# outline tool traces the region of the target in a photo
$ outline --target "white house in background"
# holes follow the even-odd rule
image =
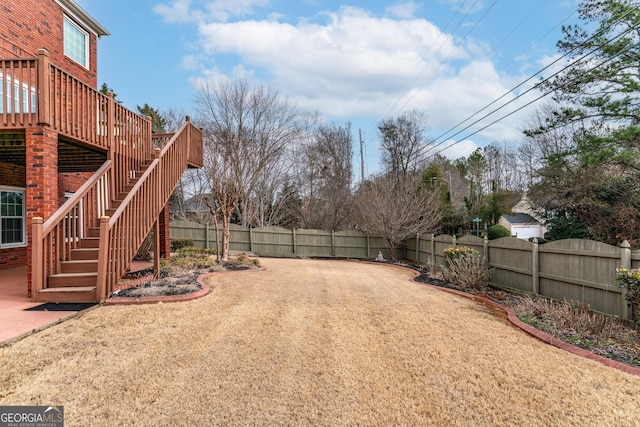
[[[533,217],[526,213],[516,213],[518,214],[511,215],[505,214],[500,217],[499,223],[511,231],[512,236],[523,239],[527,239],[535,237],[538,238],[542,238],[546,232],[546,227]]]

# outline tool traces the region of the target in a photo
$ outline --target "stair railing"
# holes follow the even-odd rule
[[[102,223],[100,238],[101,242],[97,281],[98,299],[103,300],[112,293],[119,279],[124,275],[140,246],[156,221],[188,165],[189,153],[189,145],[192,138],[201,141],[202,135],[200,130],[191,124],[188,117],[186,121],[161,150],[156,150],[155,158],[127,193],[125,198],[109,219],[107,227],[105,218]]]
[[[88,236],[89,227],[98,227],[100,219],[110,207],[109,183],[111,179],[112,161],[107,160],[54,214],[43,223],[41,219],[33,221],[32,248],[32,299],[36,301],[40,290],[46,287],[47,277],[60,271],[60,262],[70,260],[71,251],[79,247],[80,239]]]

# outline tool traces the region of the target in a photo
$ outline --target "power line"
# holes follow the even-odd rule
[[[488,124],[473,132],[432,154],[425,153],[425,158],[418,161],[421,162],[426,161],[427,159],[436,155],[480,132],[484,130],[521,110],[554,92],[554,89],[544,93],[533,100],[515,110],[510,112]],[[613,57],[608,59],[601,63],[585,71],[585,73],[581,74],[566,82],[563,86],[566,86],[580,79],[583,75],[600,67],[629,51],[627,50],[619,53]],[[441,145],[443,142],[436,145]],[[575,65],[574,62],[571,66]]]
[[[459,126],[470,120],[474,117],[511,93],[549,68],[576,51],[579,47],[576,47],[558,58],[529,77],[496,99],[446,131],[441,134],[432,141],[436,141],[454,130]],[[483,119],[509,104],[540,85],[542,83],[539,83],[497,109],[486,115],[454,134],[448,137],[449,139],[454,137]],[[591,40],[599,36],[619,22],[634,10],[630,10],[608,26],[593,35],[586,40],[587,41]],[[574,64],[595,51],[600,48],[596,48],[574,62]],[[620,35],[609,40],[603,46],[609,43],[627,32],[632,31],[629,29]],[[569,67],[565,67],[562,71]],[[560,72],[558,72],[553,75],[556,75]]]
[[[414,77],[408,85],[406,80],[402,87],[407,88],[417,81],[420,75],[427,67],[429,63],[426,58],[433,48],[438,42],[450,24],[464,7],[467,2],[466,1],[459,7],[443,29],[422,59],[424,60],[425,64],[420,71]],[[383,108],[382,112],[377,115],[375,119],[376,122],[395,108],[401,100],[403,96],[399,96],[391,107],[387,107]],[[475,7],[479,0],[475,0],[471,6],[467,8],[466,12],[458,22],[452,31],[452,36],[458,28]],[[471,32],[486,15],[488,10],[483,16],[464,37],[456,46],[454,50],[458,48],[462,42],[466,39]],[[448,35],[447,39],[442,42],[435,53],[431,56],[432,60],[442,49],[447,40],[451,39],[453,37]],[[447,57],[446,59],[450,58],[453,53],[453,50]],[[494,0],[494,2],[489,10],[496,4],[497,0]],[[439,68],[431,74],[432,77]],[[371,126],[370,127],[365,130],[369,130]]]

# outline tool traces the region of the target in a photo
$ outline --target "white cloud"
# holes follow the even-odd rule
[[[442,146],[438,147],[437,150],[440,154],[451,160],[455,160],[463,157],[467,157],[475,151],[479,147],[474,141],[470,140],[464,140],[456,143],[451,140],[445,142]]]
[[[267,20],[243,20],[236,22],[223,22],[209,11],[199,15],[192,10],[190,16],[203,17],[198,28],[199,46],[182,62],[185,67],[200,67],[200,79],[224,74],[262,79],[309,110],[318,111],[330,120],[349,120],[366,117],[378,120],[399,114],[403,110],[417,108],[425,111],[435,135],[462,121],[508,91],[512,82],[517,81],[522,77],[500,75],[485,54],[489,49],[480,42],[457,47],[450,36],[425,19],[398,19],[377,16],[359,8],[343,7],[336,11],[325,13],[323,22],[302,20],[296,23],[278,22],[276,15]],[[517,114],[475,136],[475,141],[503,142],[520,138],[518,123],[522,122],[522,114]],[[266,4],[267,0],[246,0],[239,2],[233,13]],[[456,153],[477,147],[476,142],[464,141],[450,149]],[[189,5],[189,0],[177,0],[172,3],[178,17]],[[490,118],[451,138],[459,140],[494,118]],[[409,11],[415,4],[411,1],[396,5],[395,14]],[[218,0],[209,4],[227,5],[227,12],[231,11],[232,0]],[[514,103],[505,113],[523,104],[525,100]],[[372,122],[369,131],[374,131],[377,124]],[[206,68],[206,63],[213,63],[216,67]],[[514,98],[510,94],[502,102]],[[487,113],[497,105],[476,117]]]
[[[419,6],[414,1],[410,0],[405,2],[400,2],[386,8],[386,13],[401,19],[410,19],[414,17],[416,12],[419,10]]]
[[[185,23],[193,21],[195,18],[190,10],[191,0],[175,0],[170,5],[164,4],[157,4],[153,7],[154,12],[162,16],[166,22],[173,23]]]
[[[211,20],[218,22],[225,22],[232,18],[248,16],[255,12],[256,8],[264,7],[269,4],[269,0],[213,0],[207,1],[200,7],[192,6],[192,0],[174,0],[168,4],[156,4],[153,9],[156,13],[162,16],[167,22],[174,23],[181,23],[204,22]]]

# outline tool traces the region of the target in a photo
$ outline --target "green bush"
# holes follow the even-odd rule
[[[489,227],[487,231],[488,235],[488,239],[491,240],[497,239],[503,237],[511,237],[511,232],[505,227],[499,224],[496,224],[490,227]]]
[[[178,252],[170,258],[169,265],[176,267],[181,267],[191,269],[203,269],[212,267],[217,264],[215,257],[212,257],[209,250],[201,248],[189,247],[183,247]]]
[[[177,250],[178,254],[189,255],[214,255],[216,254],[216,250],[212,248],[202,248],[191,246],[186,246]]]
[[[616,283],[618,287],[625,288],[627,291],[625,296],[628,306],[632,308],[632,315],[634,320],[640,323],[640,313],[638,312],[640,308],[640,269],[629,269],[623,267],[616,269]]]
[[[182,248],[187,247],[193,247],[194,243],[193,239],[187,238],[179,238],[177,239],[171,239],[170,244],[171,252],[175,252]]]

